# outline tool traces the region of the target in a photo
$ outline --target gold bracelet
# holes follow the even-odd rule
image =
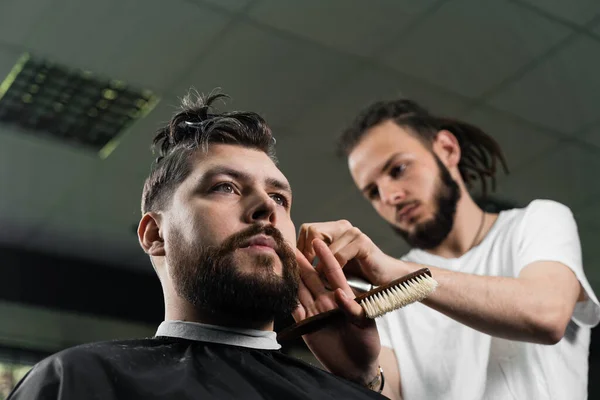
[[[367,388],[371,390],[375,391],[378,393],[382,393],[384,387],[384,383],[385,383],[383,371],[381,367],[382,366],[378,366],[378,372],[374,379],[366,385]]]

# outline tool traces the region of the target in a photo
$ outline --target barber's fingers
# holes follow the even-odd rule
[[[338,306],[346,315],[352,323],[356,325],[361,327],[365,327],[374,323],[374,321],[367,318],[366,313],[362,307],[355,301],[353,297],[347,296],[345,292],[341,289],[337,289],[334,293],[336,302]]]
[[[329,285],[332,290],[338,289],[342,289],[348,296],[353,297],[353,293],[346,280],[342,268],[329,248],[326,243],[318,239],[313,241],[313,246],[320,261],[320,273],[326,278]]]
[[[331,244],[334,242],[345,232],[353,226],[346,220],[339,220],[341,221],[336,221],[317,223],[308,223],[301,225],[298,237],[297,247],[304,254],[308,261],[312,263],[316,254],[312,245],[312,242],[316,239],[324,240],[327,244]]]
[[[325,288],[319,274],[297,248],[296,253],[302,282],[300,282],[298,295],[300,304],[292,314],[296,321],[300,321],[308,317],[327,311],[336,307],[340,307],[350,320],[358,326],[366,326],[373,322],[367,319],[363,308],[354,300],[354,295],[346,280],[341,267],[325,242],[315,239],[313,246],[323,265],[322,273],[335,291],[332,299],[331,292]]]
[[[316,271],[311,264],[300,251],[299,249],[295,249],[296,258],[298,265],[300,277],[305,286],[314,298],[321,295],[327,291],[318,271]]]
[[[315,240],[313,245],[317,254],[322,264],[322,271],[334,291],[334,295],[336,303],[354,324],[363,327],[372,325],[372,321],[368,320],[365,312],[359,304],[354,300],[355,296],[348,284],[342,269],[329,248],[325,243],[319,240]]]
[[[296,322],[303,320],[308,317],[309,310],[314,309],[314,300],[312,295],[308,289],[304,284],[302,280],[300,280],[298,290],[298,297],[299,303],[295,310],[292,312],[292,316]]]
[[[362,240],[367,237],[356,227],[352,227],[346,231],[338,238],[334,242],[330,244],[329,248],[334,255],[340,266],[344,267],[347,262],[363,254],[368,254],[369,249],[361,247],[368,246],[368,240]]]

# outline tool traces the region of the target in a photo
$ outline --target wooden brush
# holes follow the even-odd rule
[[[380,286],[358,296],[354,299],[365,311],[367,317],[373,319],[381,316],[386,313],[424,299],[434,291],[438,284],[428,268],[424,268],[393,281],[385,285]],[[277,341],[288,341],[319,330],[332,323],[345,317],[343,311],[337,308],[305,319],[286,328],[278,333]]]

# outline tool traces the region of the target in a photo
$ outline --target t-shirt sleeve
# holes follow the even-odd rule
[[[596,326],[600,320],[600,305],[585,275],[582,263],[581,247],[576,223],[572,213],[569,208],[559,203],[548,200],[535,200],[527,207],[517,237],[518,241],[516,275],[520,273],[522,269],[533,262],[542,261],[554,261],[562,263],[573,271],[587,294],[587,300],[577,303],[573,316],[573,320],[582,326]]]
[[[21,379],[6,400],[62,400],[66,398],[60,394],[61,378],[61,369],[59,364],[57,364],[57,360],[51,359],[46,359],[35,366]]]

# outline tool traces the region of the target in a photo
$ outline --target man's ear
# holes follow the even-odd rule
[[[440,130],[436,136],[433,143],[433,150],[447,168],[451,169],[458,166],[461,158],[461,149],[457,139],[452,132],[445,130]]]
[[[152,256],[165,256],[164,241],[161,235],[160,226],[160,215],[153,212],[145,213],[140,221],[137,232],[140,244],[146,253]]]

